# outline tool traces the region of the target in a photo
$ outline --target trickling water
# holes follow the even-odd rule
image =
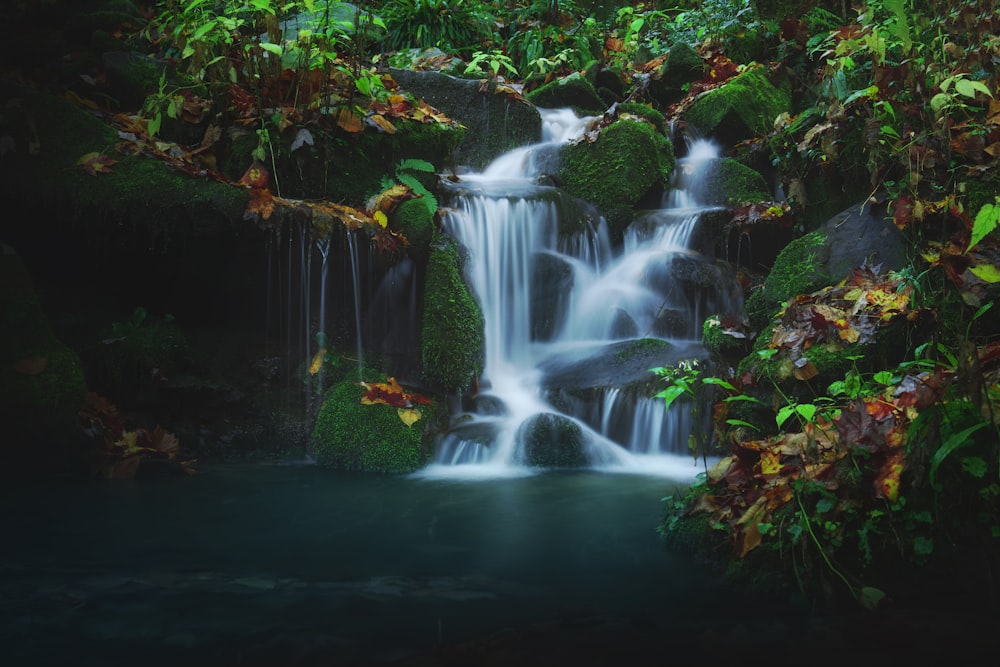
[[[355,235],[351,233],[347,233],[347,240],[351,265],[351,269],[354,304],[356,342],[358,377],[360,380],[363,375],[363,360],[364,356],[363,347],[363,340],[361,332],[361,308],[360,279],[358,252]]]
[[[724,289],[699,286],[698,281],[721,273],[712,261],[687,248],[702,211],[703,170],[718,153],[709,143],[696,143],[678,166],[679,179],[665,209],[638,215],[617,254],[611,246],[603,219],[578,225],[578,233],[564,234],[569,198],[555,188],[537,184],[553,166],[559,146],[583,133],[590,119],[578,119],[568,110],[543,110],[543,143],[505,153],[480,174],[466,175],[457,186],[443,227],[469,250],[468,279],[485,313],[486,362],[481,390],[472,407],[442,439],[434,463],[424,475],[524,474],[550,454],[538,449],[562,447],[568,437],[576,453],[555,452],[579,465],[612,469],[690,475],[694,472],[686,447],[691,425],[678,411],[667,414],[661,401],[650,398],[651,362],[631,378],[612,377],[601,387],[596,378],[614,370],[614,362],[659,341],[669,359],[704,355],[699,345],[700,327],[708,309],[728,310]],[[575,378],[576,387],[553,378]]]

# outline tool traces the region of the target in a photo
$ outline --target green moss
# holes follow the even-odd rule
[[[724,333],[719,316],[712,316],[705,320],[702,327],[702,343],[709,351],[722,356],[730,356],[736,353],[744,354],[746,350],[747,343],[745,338],[738,338]]]
[[[618,105],[617,109],[619,113],[629,114],[637,116],[645,120],[653,125],[657,131],[661,133],[665,131],[665,118],[663,114],[648,104],[633,102],[623,102]]]
[[[0,338],[0,394],[4,397],[0,404],[0,417],[5,425],[4,443],[13,446],[35,443],[59,446],[79,435],[77,413],[82,404],[87,387],[79,356],[54,335],[37,298],[32,291],[20,260],[12,253],[3,251],[0,255]]]
[[[93,218],[94,210],[102,213],[97,219],[109,219],[147,227],[157,232],[206,229],[221,226],[230,229],[233,221],[241,219],[249,199],[247,189],[171,171],[161,160],[119,154],[114,148],[119,139],[115,130],[95,116],[70,104],[63,99],[40,93],[25,92],[19,109],[5,120],[18,146],[26,146],[37,128],[38,155],[24,158],[6,180],[3,186],[26,200],[65,205],[82,217]],[[90,152],[98,152],[116,161],[105,174],[91,175],[76,161]]]
[[[411,199],[402,203],[394,212],[390,221],[393,228],[399,230],[409,242],[408,251],[412,257],[424,261],[429,257],[430,245],[435,229],[435,221],[427,206],[420,199]]]
[[[541,86],[527,94],[526,98],[538,107],[551,108],[572,107],[584,115],[594,115],[602,113],[606,107],[604,102],[590,81],[578,72],[574,72],[570,75]]]
[[[718,88],[709,91],[698,97],[685,113],[684,119],[702,134],[730,139],[735,137],[746,138],[766,135],[772,130],[775,117],[790,109],[791,101],[787,92],[778,89],[768,79],[763,69],[758,67],[747,70]],[[724,143],[737,143],[729,140]]]
[[[620,238],[625,227],[631,220],[633,212],[640,199],[655,186],[667,186],[675,163],[672,144],[650,124],[629,119],[622,119],[605,128],[594,142],[584,142],[569,144],[561,148],[559,178],[571,195],[593,202],[608,221],[614,239]]]
[[[363,405],[360,401],[364,388],[355,382],[346,381],[333,386],[327,391],[312,434],[312,446],[318,465],[345,470],[396,474],[412,472],[423,466],[429,458],[429,447],[425,445],[422,425],[428,422],[423,418],[409,427],[401,420],[396,408],[385,405]],[[432,413],[434,408],[421,405],[421,412]]]
[[[485,358],[483,313],[462,277],[461,266],[456,241],[438,232],[433,237],[425,287],[425,302],[421,335],[421,350],[423,373],[428,382],[446,392],[462,392],[482,373]]]
[[[717,161],[716,170],[709,186],[710,191],[722,192],[726,193],[726,205],[734,205],[741,203],[767,201],[771,199],[770,190],[763,176],[755,170],[733,159],[724,158]]]
[[[762,289],[755,292],[748,298],[745,309],[752,328],[758,331],[765,326],[782,302],[800,294],[809,293],[827,284],[829,277],[820,273],[820,252],[825,240],[824,235],[818,232],[812,232],[790,242],[778,255]]]
[[[583,467],[589,463],[584,450],[584,436],[579,424],[563,416],[547,413],[534,416],[522,425],[517,436],[523,442],[526,461],[528,465],[539,467]]]
[[[645,356],[650,353],[670,347],[671,343],[665,340],[657,338],[643,338],[630,341],[625,341],[617,350],[615,354],[615,358],[618,363],[625,363],[641,355]]]

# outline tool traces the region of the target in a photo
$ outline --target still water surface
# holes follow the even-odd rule
[[[52,665],[363,665],[515,664],[492,654],[545,656],[553,664],[641,664],[640,656],[656,653],[647,664],[662,664],[664,656],[710,664],[768,646],[772,664],[797,664],[776,660],[782,646],[811,644],[817,629],[831,631],[806,612],[735,595],[688,556],[666,552],[655,531],[664,497],[679,485],[664,478],[586,472],[554,472],[512,479],[461,481],[337,474],[311,466],[206,466],[190,478],[107,482],[63,481],[4,486],[0,491],[3,544],[0,570],[0,663],[9,667]]]

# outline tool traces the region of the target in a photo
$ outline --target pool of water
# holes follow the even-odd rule
[[[0,663],[10,666],[59,665],[212,665],[527,664],[525,654],[545,659],[534,664],[562,664],[571,650],[575,664],[639,664],[639,655],[702,660],[743,654],[744,646],[771,645],[772,657],[830,627],[798,609],[735,594],[688,556],[666,552],[655,531],[664,498],[680,484],[662,478],[589,472],[554,472],[518,478],[470,481],[339,474],[309,466],[208,466],[189,478],[106,482],[62,481],[5,486],[0,493],[4,543],[0,565]]]

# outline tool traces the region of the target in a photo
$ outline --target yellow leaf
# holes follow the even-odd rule
[[[377,210],[373,215],[374,220],[380,227],[384,228],[387,226],[388,220],[386,215],[382,210]]]
[[[847,328],[838,330],[838,334],[841,339],[849,343],[856,343],[860,337],[858,330],[853,327],[849,327]]]
[[[409,427],[411,426],[421,418],[421,414],[419,410],[411,408],[397,408],[397,413],[402,422]]]
[[[310,375],[316,375],[322,366],[324,358],[327,352],[327,348],[321,348],[314,356],[310,365],[309,370]]]
[[[782,466],[778,452],[771,450],[761,452],[760,460],[760,468],[761,474],[768,475],[780,472]]]

